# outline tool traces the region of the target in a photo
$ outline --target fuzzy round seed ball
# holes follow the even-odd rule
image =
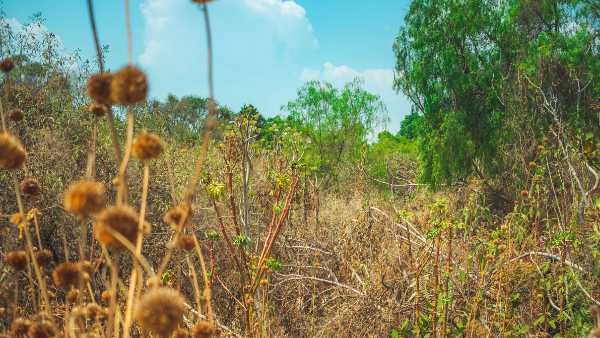
[[[120,241],[110,232],[113,231],[121,235],[131,243],[135,243],[138,235],[138,214],[131,208],[127,206],[113,206],[106,209],[99,214],[94,225],[94,235],[96,239],[105,245],[120,249],[124,248]]]
[[[15,65],[12,59],[8,58],[5,58],[0,61],[0,70],[5,73],[8,73],[14,69]]]
[[[93,103],[88,106],[88,110],[92,113],[97,117],[101,117],[107,114],[108,110],[108,109],[107,105],[103,104],[95,103]]]
[[[7,253],[5,257],[5,263],[10,266],[16,271],[20,271],[25,269],[27,265],[27,255],[25,251],[23,250],[18,250],[16,251],[12,251]]]
[[[24,195],[28,195],[33,196],[37,195],[40,193],[40,189],[38,181],[34,178],[28,177],[30,178],[25,178],[20,184],[20,190]]]
[[[10,111],[9,110],[8,116],[11,121],[18,122],[22,120],[24,116],[23,110],[15,108]]]
[[[185,301],[182,295],[177,291],[173,289],[165,287],[161,287],[152,289],[143,295],[136,307],[135,317],[137,321],[142,328],[160,336],[167,337],[176,329],[182,321],[185,308]]]
[[[208,338],[215,334],[216,332],[215,326],[209,322],[205,320],[200,320],[202,321],[197,322],[192,329],[192,337],[195,338]]]
[[[23,318],[17,318],[12,322],[11,327],[11,333],[13,337],[17,337],[27,335],[29,328],[32,324],[30,320]]]
[[[122,105],[132,105],[146,99],[148,88],[146,77],[144,73],[136,67],[130,65],[123,68],[116,73],[115,73],[111,82],[110,92],[112,101]]]
[[[52,338],[56,336],[57,331],[55,325],[51,322],[47,320],[42,320],[40,321],[33,322],[29,328],[28,333],[29,338]]]
[[[57,287],[66,288],[71,286],[74,287],[78,287],[81,282],[87,278],[87,274],[83,272],[79,264],[75,262],[64,262],[56,267],[53,271],[52,275],[54,283]]]
[[[36,251],[35,254],[36,259],[39,265],[44,266],[45,266],[49,265],[52,260],[53,256],[51,251],[47,249],[41,249],[43,250]]]
[[[135,139],[132,146],[132,155],[142,161],[158,158],[161,154],[163,150],[163,145],[161,140],[158,135],[151,133],[144,132],[138,135]]]
[[[98,73],[93,75],[88,79],[87,86],[87,92],[91,99],[100,104],[108,105],[112,104],[111,97],[111,84],[113,76],[110,72],[105,72],[103,73]]]
[[[25,161],[26,157],[26,153],[24,148],[19,140],[15,137],[7,133],[0,133],[0,168],[10,170],[14,170],[22,167]]]
[[[66,210],[72,213],[84,217],[99,212],[105,206],[106,202],[105,194],[106,190],[103,184],[92,180],[85,179],[83,180],[77,181],[71,184],[67,189],[64,196],[64,205]]]

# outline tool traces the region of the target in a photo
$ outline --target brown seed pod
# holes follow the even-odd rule
[[[141,327],[146,330],[161,336],[169,336],[179,325],[182,321],[185,308],[185,301],[183,297],[177,290],[165,287],[159,287],[152,289],[142,296],[136,307],[135,317]]]
[[[185,223],[184,226],[188,224],[190,219],[192,215],[192,211],[191,207],[189,203],[182,202],[178,205],[168,210],[163,217],[163,221],[171,226],[176,229],[179,224],[183,218],[187,218]]]
[[[95,303],[90,303],[86,305],[85,310],[85,314],[87,318],[92,319],[101,319],[106,317],[108,313],[106,309],[99,305]]]
[[[19,213],[15,213],[11,215],[9,220],[11,224],[16,225],[18,225],[22,223],[23,219],[22,215]]]
[[[36,259],[39,265],[44,266],[45,266],[49,265],[52,260],[53,256],[52,252],[50,250],[46,249],[41,249],[43,250],[36,251],[35,254]]]
[[[74,214],[84,217],[98,212],[105,206],[106,200],[105,194],[106,190],[103,184],[92,180],[85,179],[83,180],[77,181],[71,184],[67,189],[64,196],[64,205],[66,210],[71,212]]]
[[[5,73],[8,73],[14,69],[15,65],[12,59],[8,58],[5,58],[0,61],[0,70]]]
[[[0,133],[0,168],[10,170],[14,170],[19,168],[23,166],[26,158],[26,153],[24,148],[19,140],[15,137],[7,133]]]
[[[520,192],[521,196],[525,198],[529,196],[529,192],[527,190],[523,190]]]
[[[22,120],[24,116],[23,110],[15,108],[10,111],[9,110],[8,116],[11,121],[18,122]]]
[[[30,320],[23,318],[17,318],[12,322],[11,327],[11,333],[13,337],[17,337],[27,335],[27,333],[31,325],[32,324]]]
[[[111,82],[110,92],[112,101],[122,105],[131,105],[139,102],[145,100],[147,94],[148,88],[146,77],[144,73],[134,66],[128,65],[123,68],[116,73],[115,73]]]
[[[178,328],[172,333],[171,338],[188,338],[189,336],[189,331],[183,328]]]
[[[266,278],[262,278],[259,283],[261,284],[259,285],[265,286],[269,284],[268,279]]]
[[[71,289],[66,295],[66,297],[65,297],[68,303],[71,304],[75,303],[79,297],[80,293],[79,290],[75,289]]]
[[[20,190],[24,195],[28,195],[33,196],[38,195],[40,191],[39,183],[38,182],[35,178],[29,177],[23,180],[20,184]]]
[[[88,79],[87,86],[87,92],[91,99],[100,104],[108,105],[112,105],[111,96],[111,84],[113,76],[110,72],[103,73],[98,73],[93,75]]]
[[[52,275],[54,283],[57,287],[65,288],[70,287],[79,287],[79,284],[85,280],[89,276],[84,272],[83,272],[80,266],[77,262],[64,262],[56,267],[53,271]]]
[[[109,303],[110,301],[111,295],[111,291],[107,290],[104,290],[101,294],[101,298],[105,303]]]
[[[138,235],[138,215],[131,207],[125,206],[113,206],[108,208],[107,208],[99,214],[94,225],[94,235],[97,240],[106,245],[118,248],[124,248],[120,241],[112,235],[109,229],[120,234],[131,243],[135,243]]]
[[[133,156],[142,161],[148,160],[155,159],[159,157],[163,151],[163,144],[161,140],[158,135],[151,133],[144,132],[138,135],[133,142],[131,151]]]
[[[12,251],[7,253],[5,257],[5,262],[6,264],[11,266],[14,270],[19,271],[23,270],[26,268],[27,264],[27,255],[25,251],[23,250],[18,250],[16,251]]]
[[[101,117],[107,114],[108,110],[108,108],[105,104],[93,103],[88,106],[88,110],[92,113],[97,117]]]
[[[210,337],[216,333],[216,329],[214,325],[209,322],[205,320],[200,320],[200,321],[196,323],[192,329],[191,333],[193,338],[208,338]]]
[[[181,235],[178,242],[178,247],[183,250],[188,251],[194,250],[195,244],[193,236],[189,235]]]
[[[33,322],[29,328],[28,333],[29,338],[52,338],[56,336],[57,331],[55,325],[51,322],[47,320],[42,320],[40,321]]]

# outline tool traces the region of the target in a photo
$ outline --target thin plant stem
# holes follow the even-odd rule
[[[149,165],[146,160],[143,165],[143,175],[142,192],[141,203],[138,226],[138,235],[136,239],[136,243],[134,255],[137,257],[141,256],[145,218],[145,214],[147,205],[147,200],[149,184]],[[134,261],[134,268],[131,274],[126,306],[124,332],[124,337],[129,338],[131,322],[133,314],[133,308],[136,285],[137,285],[137,279],[142,277],[139,265],[135,259]]]
[[[21,218],[25,223],[25,231],[26,244],[31,260],[34,270],[40,289],[41,295],[43,302],[42,308],[44,311],[48,311],[50,305],[46,287],[45,279],[43,277],[38,263],[34,253],[33,248],[31,237],[27,224],[25,220],[25,216],[23,204],[20,194],[19,188],[19,184],[17,178],[15,174],[13,174],[13,180],[16,198],[19,211]]]
[[[104,62],[98,34],[97,30],[93,8],[92,0],[87,0],[88,10],[95,48],[96,50],[96,54],[99,70],[102,74],[105,72]],[[115,154],[115,158],[117,163],[121,162],[122,155],[114,120],[114,116],[111,107],[108,107],[107,120],[109,125],[111,140]]]
[[[212,309],[211,292],[211,285],[208,278],[208,273],[206,267],[205,261],[199,242],[195,234],[191,234],[194,241],[194,246],[199,259],[203,278],[204,282],[204,297],[207,303],[207,316],[210,322],[214,324],[214,317]]]
[[[120,164],[118,177],[117,203],[122,205],[127,204],[128,198],[128,190],[127,179],[126,174],[131,153],[131,149],[133,141],[134,117],[133,112],[129,108],[127,116],[127,135],[125,153],[123,158]]]

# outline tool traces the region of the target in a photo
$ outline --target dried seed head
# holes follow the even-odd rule
[[[75,289],[71,289],[66,295],[66,301],[70,304],[72,304],[76,302],[78,298],[80,293],[79,290]]]
[[[111,82],[113,77],[112,73],[107,72],[103,73],[98,73],[93,75],[88,79],[87,86],[87,92],[91,99],[100,104],[108,105],[112,104],[111,97]]]
[[[64,262],[56,267],[53,271],[52,275],[54,284],[58,287],[66,288],[70,286],[74,287],[78,287],[80,283],[87,279],[88,277],[87,273],[83,272],[80,265],[76,262]]]
[[[188,251],[194,250],[195,244],[193,236],[189,235],[181,235],[178,242],[178,247],[183,250]]]
[[[216,332],[215,326],[209,322],[205,320],[200,320],[202,321],[197,322],[192,329],[192,337],[195,338],[208,338],[215,334]]]
[[[46,249],[41,249],[43,250],[36,251],[35,254],[36,259],[39,265],[45,266],[49,265],[52,260],[53,256],[52,252],[50,250]]]
[[[84,179],[73,183],[66,190],[64,197],[64,203],[65,209],[75,214],[84,217],[99,212],[104,206],[106,202],[105,195],[106,191],[104,185],[96,181]]]
[[[160,287],[152,289],[142,296],[136,307],[135,317],[141,327],[146,330],[161,336],[168,336],[178,327],[182,320],[185,309],[185,301],[179,292],[173,289],[165,287]]]
[[[24,114],[22,110],[20,109],[14,108],[16,109],[12,109],[8,114],[8,116],[11,121],[18,122],[22,120],[24,116]]]
[[[5,58],[0,61],[0,70],[5,73],[8,73],[14,69],[15,65],[11,58]]]
[[[163,150],[163,144],[161,140],[158,135],[150,133],[145,132],[138,135],[135,139],[132,146],[132,155],[142,161],[158,158],[161,154]]]
[[[101,294],[101,298],[105,303],[109,303],[110,301],[111,296],[111,292],[108,290],[104,290]]]
[[[31,325],[32,324],[30,320],[23,318],[17,318],[12,322],[11,327],[11,333],[13,337],[15,337],[27,335],[27,333]]]
[[[38,182],[35,178],[29,177],[23,180],[20,184],[20,188],[21,192],[25,195],[29,195],[31,196],[38,195],[40,191],[40,188]]]
[[[19,140],[15,137],[7,133],[0,133],[0,168],[11,170],[17,169],[21,167],[25,161],[26,157],[26,153],[24,148]]]
[[[189,333],[188,330],[181,328],[176,329],[171,336],[171,338],[187,338],[189,337]]]
[[[146,77],[144,73],[136,67],[130,65],[123,68],[114,74],[111,84],[110,90],[111,94],[111,99],[116,103],[123,105],[131,105],[139,102],[145,100],[148,89]]]
[[[32,323],[29,328],[28,333],[29,338],[52,338],[56,336],[57,331],[55,325],[51,322],[47,320],[43,320]]]
[[[5,257],[5,263],[9,265],[15,270],[19,271],[24,270],[27,265],[27,255],[25,251],[23,250],[19,250],[17,251],[12,251],[7,253]]]
[[[94,225],[94,234],[96,239],[106,245],[118,248],[124,248],[120,241],[111,234],[111,230],[120,234],[130,242],[135,244],[138,233],[138,215],[131,207],[125,206],[113,206],[106,209],[99,214]]]
[[[268,279],[266,278],[262,278],[260,281],[260,285],[265,286],[269,284]]]
[[[99,305],[95,303],[90,303],[86,305],[85,310],[85,314],[87,318],[92,319],[101,319],[106,317],[108,313],[106,309]]]
[[[88,110],[96,116],[99,117],[101,117],[108,113],[108,108],[105,104],[93,103],[88,106]]]
[[[22,223],[23,219],[22,215],[18,212],[13,214],[10,217],[10,223],[14,225],[18,225]]]
[[[186,220],[184,226],[188,223],[191,218],[192,214],[192,210],[189,203],[182,202],[178,205],[168,210],[163,217],[163,221],[171,226],[176,229],[181,221],[185,218]]]

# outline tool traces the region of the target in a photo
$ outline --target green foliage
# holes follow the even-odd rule
[[[503,157],[499,151],[510,144],[523,127],[534,131],[533,136],[542,134],[557,120],[565,121],[572,128],[600,135],[599,119],[596,108],[600,85],[600,43],[597,5],[585,0],[573,1],[522,0],[503,2],[499,5],[491,2],[440,0],[415,0],[412,4],[393,47],[397,57],[396,71],[402,75],[396,79],[395,88],[409,97],[413,103],[413,112],[403,123],[401,134],[409,137],[420,136],[422,179],[433,186],[465,179],[474,173],[482,177],[493,177],[504,170],[511,157]],[[523,124],[517,128],[508,128],[516,123]]]
[[[361,146],[366,144],[369,133],[377,125],[384,120],[385,109],[379,97],[362,89],[360,80],[356,80],[346,84],[342,89],[337,89],[332,84],[315,81],[309,82],[299,89],[296,99],[288,103],[284,108],[289,114],[286,124],[304,135],[308,140],[304,157],[307,164],[317,172],[329,178],[333,177],[342,162],[359,158]]]
[[[404,166],[407,163],[412,163],[416,161],[418,152],[417,145],[417,141],[400,135],[395,136],[389,132],[385,131],[378,134],[377,141],[371,144],[367,147],[367,158],[369,175],[380,180],[390,181],[396,175],[405,169]]]
[[[282,266],[280,262],[276,259],[271,257],[267,259],[265,263],[266,267],[274,271],[278,271],[281,270]]]

